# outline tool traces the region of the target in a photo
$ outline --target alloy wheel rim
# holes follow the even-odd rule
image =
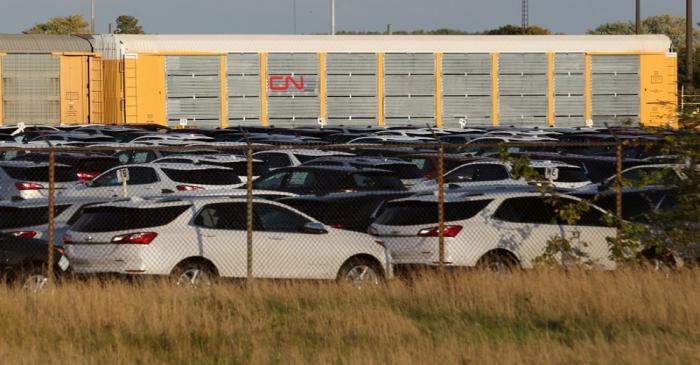
[[[368,284],[375,284],[375,285],[379,283],[379,278],[375,270],[371,267],[367,265],[356,265],[349,270],[346,276],[346,280],[352,284],[357,287],[361,287]]]
[[[211,285],[211,279],[209,275],[206,271],[199,268],[190,268],[181,273],[177,280],[177,286],[184,287],[189,287],[196,288],[202,286],[207,286]]]
[[[40,290],[44,288],[48,283],[48,279],[45,275],[39,274],[35,274],[28,277],[24,282],[22,288],[35,292]]]

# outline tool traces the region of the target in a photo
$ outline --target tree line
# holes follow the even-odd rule
[[[76,14],[65,16],[56,16],[43,23],[38,23],[22,32],[25,34],[45,34],[56,35],[79,34],[85,34],[89,33],[89,22],[81,15]],[[119,34],[145,34],[144,30],[136,17],[128,15],[119,15],[115,21],[115,28],[114,33]]]

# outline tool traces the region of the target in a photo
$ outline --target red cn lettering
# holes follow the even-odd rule
[[[284,77],[279,75],[274,75],[269,77],[269,89],[273,91],[284,91],[288,90],[288,82],[285,81],[284,85],[278,86],[274,83],[277,81],[281,81],[284,80]]]
[[[273,75],[269,77],[268,86],[271,91],[289,91],[290,87],[290,82],[294,87],[294,88],[300,91],[303,91],[305,86],[304,80],[304,76],[300,76],[298,81],[292,76]]]
[[[304,76],[300,76],[299,79],[300,79],[298,84],[295,79],[293,77],[289,76],[288,76],[286,80],[286,81],[290,82],[294,85],[297,90],[302,91],[304,90]],[[288,82],[287,85],[288,87]]]

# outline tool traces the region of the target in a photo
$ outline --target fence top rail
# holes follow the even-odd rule
[[[342,151],[343,150],[397,149],[437,149],[441,147],[451,149],[470,147],[482,148],[506,146],[511,147],[552,148],[612,147],[621,144],[625,147],[659,146],[680,143],[663,140],[653,141],[623,140],[614,142],[509,142],[487,143],[451,144],[445,143],[399,144],[337,144],[333,145],[321,144],[287,145],[248,145],[227,146],[212,144],[201,144],[186,146],[166,146],[162,145],[144,146],[101,146],[79,147],[72,146],[38,147],[0,146],[0,152],[23,151],[38,153],[72,153],[130,151],[136,152],[149,151],[172,152],[193,152],[205,149],[221,152],[230,151],[238,151],[245,153],[249,148],[256,152],[276,150],[298,150],[309,149]],[[696,142],[681,142],[686,145],[700,145],[700,139]]]

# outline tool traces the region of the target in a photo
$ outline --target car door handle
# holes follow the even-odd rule
[[[203,237],[212,238],[216,237],[216,235],[214,234],[202,234]]]
[[[267,238],[271,239],[269,240],[280,241],[284,239],[284,238],[280,236],[271,236]]]

